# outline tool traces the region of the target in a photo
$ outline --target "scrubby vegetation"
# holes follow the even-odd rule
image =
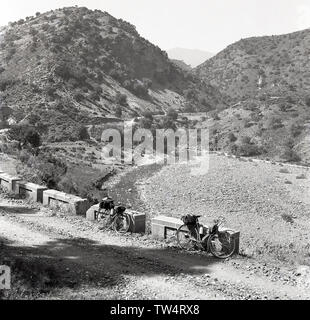
[[[12,106],[11,118],[16,122],[22,120],[30,114],[40,115],[36,122],[41,126],[45,126],[49,132],[41,135],[43,139],[51,142],[62,141],[76,141],[79,137],[80,126],[90,125],[110,115],[123,116],[140,115],[146,106],[156,113],[175,105],[175,101],[167,100],[165,90],[170,90],[181,98],[184,93],[195,109],[214,107],[223,103],[221,97],[213,87],[203,84],[200,79],[184,71],[169,60],[167,54],[140,36],[133,25],[98,10],[91,11],[86,8],[71,7],[40,14],[11,24],[4,32],[0,47],[0,52],[6,58],[0,61],[0,100],[6,105]],[[180,98],[177,105],[182,109],[184,102]],[[154,99],[152,89],[158,96]]]

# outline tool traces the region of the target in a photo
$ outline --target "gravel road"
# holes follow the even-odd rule
[[[61,282],[42,292],[39,298],[70,299],[208,299],[306,299],[310,298],[308,290],[293,279],[303,276],[291,272],[289,281],[273,278],[274,266],[261,264],[255,260],[239,256],[227,261],[220,261],[206,254],[181,252],[173,244],[153,240],[147,235],[131,235],[121,236],[111,232],[105,232],[99,231],[96,224],[87,221],[81,217],[72,217],[53,212],[39,205],[33,205],[21,200],[14,200],[8,199],[2,195],[0,199],[0,230],[1,240],[12,255],[28,260],[47,261],[61,276]],[[27,293],[22,297],[27,298]]]

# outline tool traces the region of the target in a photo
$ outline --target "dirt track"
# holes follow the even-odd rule
[[[23,201],[12,201],[1,197],[0,212],[0,235],[17,256],[29,259],[39,258],[49,262],[57,271],[64,275],[65,282],[52,288],[48,294],[42,295],[42,298],[91,299],[271,299],[293,299],[310,298],[310,293],[302,287],[269,278],[274,267],[262,265],[248,258],[237,257],[225,262],[219,261],[209,255],[182,253],[171,244],[151,240],[149,236],[134,235],[120,236],[113,233],[103,233],[97,230],[97,226],[80,218],[55,215],[47,209],[39,206],[33,208]]]

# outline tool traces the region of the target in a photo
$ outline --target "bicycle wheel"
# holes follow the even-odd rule
[[[113,222],[113,228],[116,232],[121,233],[125,233],[129,231],[131,222],[130,217],[128,214],[123,214],[121,215],[116,215]]]
[[[199,247],[199,243],[200,239],[199,234],[196,228],[197,227],[194,227],[189,229],[187,225],[182,225],[177,231],[177,241],[178,245],[181,249],[190,250],[197,250]]]
[[[208,246],[212,255],[220,259],[226,259],[233,255],[235,251],[235,241],[227,231],[221,232],[220,233],[211,235],[208,241]]]
[[[100,226],[99,227],[100,230],[106,230],[110,228],[112,222],[110,214],[109,214],[105,212],[99,212],[98,215],[97,220]]]

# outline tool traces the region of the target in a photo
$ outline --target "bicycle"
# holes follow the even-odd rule
[[[102,227],[100,227],[101,230],[106,229],[111,229],[117,232],[118,233],[125,233],[129,231],[131,224],[131,219],[129,215],[125,212],[126,208],[122,206],[120,206],[113,209],[103,209],[105,210],[100,209],[97,215],[97,221],[102,223]]]
[[[222,220],[218,219],[214,221],[214,225],[210,228],[205,227],[199,223],[199,218],[202,216],[193,216],[194,220],[193,224],[185,224],[180,227],[177,231],[177,241],[178,245],[181,249],[192,250],[201,250],[209,252],[214,256],[221,259],[226,259],[233,255],[235,251],[235,242],[230,235],[231,230],[227,229],[223,231],[219,231],[219,227],[223,222],[223,218]],[[207,231],[202,233],[202,230]]]

